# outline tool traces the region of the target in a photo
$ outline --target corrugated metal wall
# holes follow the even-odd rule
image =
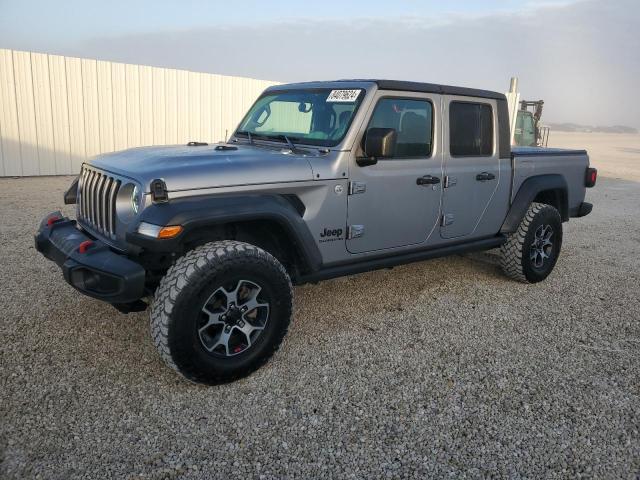
[[[21,176],[74,174],[79,172],[81,163],[87,158],[97,154],[137,146],[185,143],[191,140],[213,142],[222,140],[235,129],[242,116],[260,93],[274,82],[169,69],[0,49],[0,176]]]

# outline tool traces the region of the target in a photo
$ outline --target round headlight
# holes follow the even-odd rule
[[[139,186],[135,185],[132,190],[131,195],[131,207],[136,215],[139,211],[141,199]]]
[[[119,189],[116,200],[116,210],[119,221],[126,223],[130,222],[141,210],[143,201],[143,197],[141,188],[133,183],[126,183]]]

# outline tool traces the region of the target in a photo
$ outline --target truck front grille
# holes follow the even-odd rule
[[[87,224],[99,232],[111,238],[115,238],[116,222],[116,202],[117,194],[121,184],[120,180],[105,173],[83,165],[79,183],[78,208],[78,216]]]

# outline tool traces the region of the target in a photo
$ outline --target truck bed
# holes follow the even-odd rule
[[[531,176],[547,175],[561,175],[565,180],[567,184],[569,211],[579,208],[585,197],[586,190],[585,181],[586,170],[589,166],[589,158],[586,150],[576,150],[556,148],[532,147],[512,147],[512,156],[513,179],[512,184],[512,201],[524,181]]]
[[[542,156],[561,156],[571,154],[587,154],[586,150],[566,149],[559,148],[537,147],[513,146],[511,150],[513,155],[523,156],[527,155]]]

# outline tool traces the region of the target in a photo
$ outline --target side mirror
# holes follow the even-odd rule
[[[78,175],[73,181],[69,188],[64,194],[64,202],[66,205],[73,204],[77,204],[77,197],[79,177]]]
[[[365,134],[364,148],[365,156],[357,159],[358,165],[363,166],[373,165],[381,158],[388,158],[393,156],[395,152],[397,139],[397,130],[390,128],[369,128]]]

